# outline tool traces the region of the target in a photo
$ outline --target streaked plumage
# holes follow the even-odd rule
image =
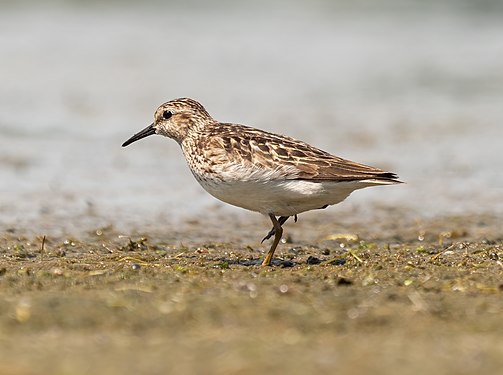
[[[172,138],[179,143],[191,171],[202,187],[215,197],[227,203],[270,216],[273,228],[264,239],[275,235],[275,239],[262,265],[270,265],[274,252],[282,234],[282,224],[290,217],[306,211],[323,208],[343,201],[352,191],[370,186],[387,185],[400,183],[394,173],[346,160],[289,137],[268,132],[242,125],[218,122],[211,117],[201,104],[189,98],[181,98],[167,102],[158,108],[154,116],[154,123],[130,138],[123,146],[150,135],[159,134]]]

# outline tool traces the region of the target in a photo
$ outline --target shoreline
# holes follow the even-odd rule
[[[133,374],[150,369],[152,373],[175,369],[180,372],[231,373],[283,372],[302,373],[317,371],[330,374],[336,366],[341,373],[394,373],[415,374],[427,368],[434,372],[453,373],[474,372],[496,375],[503,364],[500,317],[503,306],[503,241],[498,218],[492,215],[442,218],[420,222],[392,219],[388,213],[388,219],[364,226],[376,218],[354,218],[336,226],[324,215],[308,216],[299,223],[287,225],[285,241],[278,246],[273,268],[258,266],[270,244],[259,241],[269,228],[266,222],[238,221],[228,216],[220,222],[193,220],[176,229],[154,228],[125,232],[109,226],[73,235],[49,236],[0,232],[0,369],[2,373],[31,374],[50,372]],[[227,226],[230,222],[237,225],[231,232]]]

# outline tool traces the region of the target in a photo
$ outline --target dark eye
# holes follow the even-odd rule
[[[163,118],[165,119],[169,119],[172,115],[172,113],[171,112],[166,110],[166,111],[163,112]]]

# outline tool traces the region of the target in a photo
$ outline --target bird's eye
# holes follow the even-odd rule
[[[167,110],[163,112],[163,118],[165,119],[169,119],[172,115],[171,111],[167,111]]]

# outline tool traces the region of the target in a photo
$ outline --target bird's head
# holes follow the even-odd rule
[[[158,107],[154,115],[154,122],[146,128],[135,134],[121,145],[124,147],[136,141],[151,135],[156,134],[164,135],[173,139],[180,143],[192,132],[202,128],[206,124],[214,121],[202,105],[198,102],[189,98],[178,98],[165,103]]]

